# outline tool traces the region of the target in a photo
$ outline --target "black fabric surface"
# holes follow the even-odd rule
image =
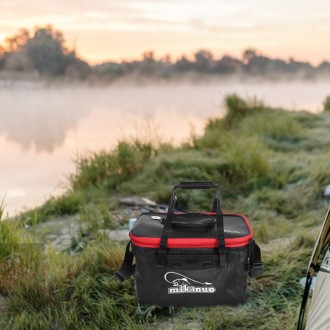
[[[161,223],[161,219],[165,219],[167,214],[157,213],[145,213],[140,216],[137,221],[131,232],[132,235],[142,237],[152,237],[157,238],[161,237],[163,228],[163,224]],[[249,229],[245,222],[243,218],[235,215],[229,215],[223,214],[224,222],[225,238],[236,238],[248,236],[250,233]],[[170,238],[212,238],[216,237],[216,229],[215,227],[201,231],[183,231],[172,227],[170,230]],[[154,216],[160,217],[160,219],[156,220],[152,218]]]

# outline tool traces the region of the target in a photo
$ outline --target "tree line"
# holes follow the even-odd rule
[[[40,76],[55,76],[70,75],[79,78],[85,78],[89,73],[91,68],[88,63],[78,58],[74,49],[69,50],[65,45],[65,40],[62,32],[55,29],[50,25],[42,27],[35,27],[33,33],[27,29],[20,29],[18,33],[6,39],[3,45],[0,45],[0,71],[12,72],[29,73]]]
[[[81,80],[93,78],[104,80],[113,80],[125,76],[169,78],[184,74],[199,74],[217,76],[223,76],[238,75],[268,77],[297,76],[301,78],[312,78],[318,76],[330,76],[330,62],[324,60],[319,66],[314,66],[307,62],[298,61],[291,58],[287,60],[267,57],[255,49],[251,48],[245,50],[239,59],[227,54],[217,59],[212,52],[207,50],[199,50],[190,57],[184,55],[173,61],[169,55],[157,60],[152,51],[145,52],[140,60],[113,62],[109,61],[93,66],[78,57],[75,49],[69,49],[66,45],[63,33],[55,29],[50,25],[41,27],[35,27],[33,31],[22,29],[16,34],[7,38],[0,48],[0,72],[9,72],[31,74],[36,76],[59,77],[64,76]]]

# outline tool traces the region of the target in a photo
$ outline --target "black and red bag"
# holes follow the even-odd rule
[[[262,273],[262,266],[260,249],[253,239],[253,232],[247,218],[239,214],[227,213],[222,213],[220,205],[220,186],[213,182],[184,182],[175,186],[172,192],[168,213],[144,213],[140,215],[129,235],[131,239],[126,248],[125,258],[121,267],[116,274],[121,281],[134,274],[135,279],[137,297],[140,304],[153,304],[169,306],[188,306],[233,305],[246,303],[247,275],[254,276]],[[174,211],[177,198],[176,189],[212,189],[216,189],[216,197],[214,201],[215,212],[183,213]],[[134,256],[137,262],[133,266]]]

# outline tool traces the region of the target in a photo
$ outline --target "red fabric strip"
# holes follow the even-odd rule
[[[167,242],[167,247],[170,248],[215,248],[218,246],[218,242],[216,238],[169,238]],[[149,248],[160,248],[160,238],[146,237],[140,237],[130,234],[130,237],[133,244],[137,246]],[[237,238],[225,239],[225,244],[227,248],[236,247],[240,247],[249,244],[249,239],[253,237],[251,234],[245,237]]]

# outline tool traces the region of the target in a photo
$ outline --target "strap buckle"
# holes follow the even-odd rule
[[[252,268],[250,270],[250,276],[254,277],[263,273],[263,264],[260,262],[255,262],[252,266]]]

